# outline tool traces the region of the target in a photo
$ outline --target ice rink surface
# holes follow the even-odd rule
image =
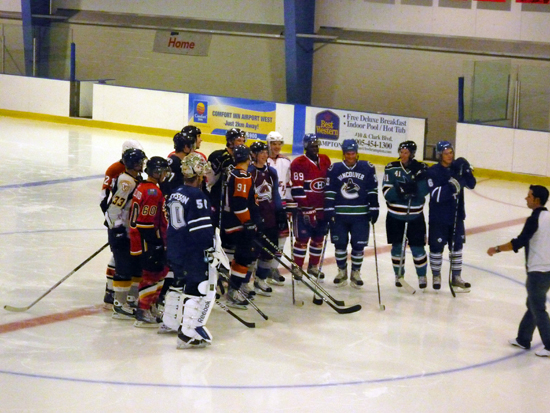
[[[536,357],[533,351],[519,351],[506,343],[513,337],[526,306],[524,254],[504,253],[491,258],[484,253],[488,247],[508,241],[519,233],[530,211],[524,203],[529,184],[479,179],[475,190],[467,192],[467,242],[465,246],[463,278],[472,283],[472,292],[452,297],[446,284],[438,293],[429,286],[425,292],[419,291],[411,255],[407,253],[406,278],[418,291],[412,296],[395,288],[385,230],[385,205],[376,229],[381,298],[386,310],[379,309],[372,236],[366,251],[362,274],[366,284],[362,290],[334,287],[332,283],[336,270],[332,245],[328,246],[324,266],[327,291],[348,304],[361,303],[361,312],[341,316],[325,305],[313,305],[310,291],[297,284],[297,297],[306,303],[301,309],[292,305],[289,276],[283,287],[274,287],[273,297],[259,297],[254,301],[270,318],[265,322],[252,308],[236,313],[257,326],[250,330],[216,307],[207,325],[214,336],[213,345],[205,349],[176,350],[176,336],[156,334],[156,330],[134,328],[132,322],[111,319],[111,313],[102,308],[106,268],[111,253],[106,249],[28,311],[19,313],[4,311],[3,305],[26,307],[102,246],[108,238],[98,203],[104,170],[119,158],[123,140],[138,138],[148,156],[167,156],[172,149],[172,139],[98,129],[0,117],[1,178],[0,187],[1,226],[0,231],[0,412],[12,412],[398,412],[548,412],[550,404],[550,359]],[[204,142],[201,151],[208,154],[217,147]],[[536,332],[533,349],[543,346]],[[380,182],[384,166],[376,165]],[[448,261],[444,261],[443,274],[448,272]]]

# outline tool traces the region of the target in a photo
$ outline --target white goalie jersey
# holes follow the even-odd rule
[[[292,200],[290,188],[291,188],[290,177],[290,166],[291,162],[289,158],[282,156],[278,156],[274,159],[268,157],[268,165],[276,169],[279,181],[278,188],[280,196],[284,207],[286,208],[287,202]]]

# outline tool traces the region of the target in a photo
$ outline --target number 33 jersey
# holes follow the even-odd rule
[[[319,154],[317,163],[313,161],[305,155],[302,155],[293,160],[291,164],[291,178],[292,186],[291,191],[292,197],[296,207],[300,209],[315,209],[319,215],[319,218],[322,219],[324,203],[324,194],[326,182],[327,171],[331,164],[330,158],[323,154]]]

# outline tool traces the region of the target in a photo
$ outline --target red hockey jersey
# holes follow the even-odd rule
[[[330,159],[325,154],[320,154],[317,162],[313,161],[305,155],[302,155],[293,160],[290,167],[291,173],[291,194],[297,208],[302,209],[316,209],[319,219],[323,219],[324,193],[326,182],[327,171],[331,164]]]

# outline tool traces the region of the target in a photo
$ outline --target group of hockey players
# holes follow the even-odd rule
[[[274,286],[284,285],[285,281],[278,268],[286,241],[290,237],[294,269],[290,276],[297,278],[304,271],[319,282],[323,282],[322,264],[328,238],[333,243],[338,270],[332,282],[338,287],[362,287],[361,268],[372,224],[373,230],[379,216],[378,183],[375,167],[369,161],[359,160],[359,147],[355,140],[347,139],[342,142],[343,161],[332,164],[328,156],[320,153],[320,141],[315,134],[306,134],[303,139],[304,153],[292,161],[281,154],[284,138],[279,132],[269,132],[265,142],[258,141],[247,147],[245,131],[235,128],[226,132],[226,148],[214,151],[207,159],[200,151],[201,131],[195,126],[186,126],[174,136],[174,151],[165,158],[154,156],[148,159],[138,141],[126,141],[123,145],[122,159],[107,169],[100,206],[104,214],[113,258],[108,265],[105,303],[112,305],[114,319],[133,320],[136,327],[155,327],[160,332],[177,332],[177,348],[206,347],[213,339],[205,324],[219,296],[224,295],[228,306],[245,310],[257,294],[270,297]],[[417,147],[413,141],[404,141],[398,147],[399,160],[386,165],[382,188],[388,209],[386,228],[397,288],[407,286],[404,277],[405,250],[408,242],[413,258],[420,288],[427,288],[426,224],[423,211],[426,196],[430,194],[429,245],[434,290],[441,288],[441,266],[444,246],[449,245],[453,287],[467,291],[470,285],[461,279],[464,232],[464,188],[473,188],[476,182],[469,164],[464,158],[454,159],[454,149],[448,141],[438,142],[436,149],[438,163],[431,167],[414,159]],[[348,243],[351,247],[351,269],[348,273]],[[144,168],[147,178],[140,177]]]

